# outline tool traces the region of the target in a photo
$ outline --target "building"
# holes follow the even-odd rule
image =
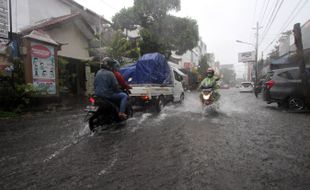
[[[172,56],[178,58],[176,59],[180,60],[179,65],[183,68],[187,69],[196,68],[198,67],[199,63],[200,60],[203,55],[207,54],[207,45],[200,39],[198,42],[198,46],[191,50],[189,50],[180,57],[176,56],[178,55],[173,54]]]
[[[23,1],[17,0],[12,0],[12,27],[14,33],[19,33],[23,28],[38,24],[39,23],[49,19],[67,15],[79,12],[89,24],[97,34],[101,29],[102,31],[103,26],[107,24],[111,24],[110,22],[101,16],[98,15],[92,11],[80,5],[72,0],[21,0]]]
[[[298,66],[295,55],[296,55],[296,48],[294,42],[294,34],[292,31],[288,31],[284,33],[283,33],[281,37],[279,39],[279,46],[278,55],[273,57],[271,56],[267,58],[264,62],[264,68],[262,68],[262,76],[266,75],[270,70],[282,68]],[[304,52],[306,63],[306,64],[310,64],[310,20],[309,20],[301,26],[301,30],[303,43]]]
[[[101,49],[101,38],[97,40],[96,36],[104,36],[104,34],[111,23],[101,16],[85,8],[72,0],[25,0],[21,1],[17,0],[12,0],[12,32],[18,36],[11,44],[16,47],[17,51],[23,48],[21,42],[24,36],[30,35],[33,31],[38,31],[43,33],[62,46],[58,52],[59,62],[65,65],[59,76],[64,78],[65,82],[63,87],[69,92],[78,95],[82,95],[90,93],[93,85],[92,80],[94,73],[88,71],[91,71],[90,66],[86,64],[92,57],[91,50],[96,50]],[[23,53],[15,53],[19,55]]]

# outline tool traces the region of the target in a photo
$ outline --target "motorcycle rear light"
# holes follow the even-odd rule
[[[92,97],[90,97],[89,100],[93,105],[95,103],[95,99]]]
[[[149,96],[142,96],[142,98],[144,101],[148,101],[149,100]]]
[[[269,91],[273,86],[275,83],[275,81],[271,80],[267,82],[266,81],[266,86]]]

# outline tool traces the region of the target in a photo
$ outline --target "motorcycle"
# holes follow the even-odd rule
[[[125,114],[127,115],[127,118],[125,119],[120,118],[118,114],[119,112],[119,104],[117,104],[104,98],[93,96],[92,95],[89,99],[91,105],[88,105],[85,110],[87,113],[86,118],[85,116],[85,121],[88,121],[89,127],[89,128],[93,133],[97,127],[121,123],[125,121],[129,118],[133,116],[133,109],[129,100],[129,98],[127,102]]]
[[[203,106],[208,106],[212,104],[213,104],[214,100],[215,102],[214,88],[212,87],[204,87],[206,88],[202,88],[200,95],[200,99]]]

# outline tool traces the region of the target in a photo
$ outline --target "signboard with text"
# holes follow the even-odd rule
[[[38,92],[42,94],[52,95],[56,95],[56,72],[55,59],[54,48],[55,47],[36,42],[31,42],[31,55],[32,71],[33,85]]]
[[[7,0],[0,0],[0,38],[8,38],[8,7]]]
[[[241,52],[243,53],[239,53],[238,56],[238,62],[254,62],[255,60],[255,52]]]

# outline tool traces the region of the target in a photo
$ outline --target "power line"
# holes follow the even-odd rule
[[[280,10],[282,5],[284,1],[285,0],[282,0],[275,13],[273,17],[270,18],[272,18],[270,24],[267,26],[265,34],[263,37],[261,42],[263,42],[271,27],[274,21],[278,14],[279,10]]]
[[[263,32],[263,35],[261,36],[265,36],[266,32],[271,21],[275,11],[278,5],[279,1],[280,0],[277,0],[275,5],[274,6],[274,7],[270,13],[269,18],[269,20],[267,17],[267,22],[265,28]]]
[[[298,16],[301,11],[309,1],[307,0],[305,0],[301,6],[302,7],[299,7],[298,11],[295,12],[295,10],[297,10],[298,5],[300,5],[302,1],[302,0],[299,1],[299,2],[293,11],[290,16],[281,28],[279,33],[280,33],[284,32],[294,19]]]
[[[265,35],[268,31],[269,27],[270,26],[275,14],[279,4],[280,0],[277,0],[277,1],[272,11],[266,24],[264,32],[263,31],[264,37]]]
[[[253,17],[252,24],[254,24],[256,15],[257,5],[257,1],[259,0],[256,0],[254,6],[254,12]]]
[[[111,8],[117,11],[118,9],[115,8],[115,7],[103,0],[101,0],[99,1]]]
[[[263,4],[259,13],[259,17],[257,18],[261,18],[260,14],[261,16],[263,12],[265,7],[266,1],[267,0],[264,0]]]
[[[270,4],[270,9],[266,9],[266,13],[268,13],[264,15],[267,16],[263,18],[266,18],[263,20],[262,21],[262,25],[264,22],[264,25],[267,25],[269,18],[271,17],[275,10],[279,2],[279,0],[275,1],[272,1],[276,3],[271,5]],[[267,21],[265,22],[264,20],[265,20]]]
[[[301,4],[303,0],[300,0],[296,5],[287,19],[282,26],[278,33],[277,37],[272,40],[264,50],[265,52],[274,42],[279,36],[279,34],[283,33],[287,28],[293,20],[301,11],[305,6],[307,4],[308,0],[305,0],[300,8],[299,5],[301,5]],[[298,7],[299,7],[298,11],[296,13],[296,11]]]
[[[264,10],[264,11],[263,15],[261,19],[261,22],[262,24],[265,17],[266,13],[267,12],[270,1],[271,0],[268,0],[266,7]]]

